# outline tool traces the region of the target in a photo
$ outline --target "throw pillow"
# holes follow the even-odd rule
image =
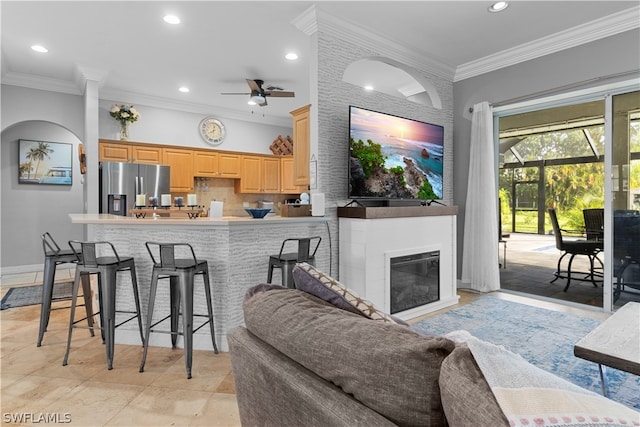
[[[293,269],[293,277],[296,288],[311,294],[339,308],[371,319],[393,324],[399,324],[408,325],[403,321],[393,317],[378,308],[371,302],[361,297],[355,292],[344,285],[335,279],[318,270],[313,266],[307,263],[298,263]]]

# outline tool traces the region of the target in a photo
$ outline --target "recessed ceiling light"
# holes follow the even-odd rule
[[[187,93],[191,90],[187,87],[183,86],[178,89],[178,90],[183,93]]]
[[[41,45],[32,45],[31,48],[33,50],[40,53],[47,53],[48,51],[48,49]]]
[[[180,23],[180,18],[174,15],[169,14],[164,16],[164,21],[169,24],[176,25]]]
[[[373,91],[374,89],[375,88],[371,85],[366,85],[365,84],[364,89],[368,91]]]
[[[508,2],[504,1],[498,1],[500,2],[496,2],[489,7],[489,12],[499,12],[505,10],[508,6]]]
[[[298,55],[295,53],[293,52],[291,52],[286,54],[285,58],[289,60],[294,60],[298,59]]]

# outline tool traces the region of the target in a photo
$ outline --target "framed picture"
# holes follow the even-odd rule
[[[73,145],[69,143],[63,143],[28,140],[19,140],[19,183],[26,184],[41,184],[72,185],[72,151]]]

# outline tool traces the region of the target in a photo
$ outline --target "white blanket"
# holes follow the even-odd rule
[[[445,335],[450,339],[467,344],[502,410],[511,426],[566,426],[587,426],[591,427],[608,426],[640,426],[640,413],[600,395],[577,386],[531,364],[518,355],[502,347],[475,338],[466,331],[455,331]]]

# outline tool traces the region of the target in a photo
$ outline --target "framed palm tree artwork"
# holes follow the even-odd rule
[[[20,139],[19,142],[19,172],[18,181],[22,184],[39,184],[72,185],[72,151],[73,145],[69,143],[50,142]]]

